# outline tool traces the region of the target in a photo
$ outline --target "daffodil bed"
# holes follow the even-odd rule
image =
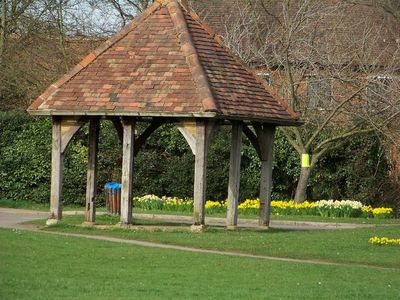
[[[297,205],[294,201],[271,200],[271,213],[274,215],[303,215],[327,217],[351,217],[380,218],[385,219],[393,217],[393,209],[384,207],[374,208],[370,206],[366,206],[358,201],[344,200],[340,201],[336,200],[322,200],[314,202],[306,201]],[[147,195],[134,198],[134,207],[145,210],[158,210],[176,212],[193,212],[193,201],[174,197],[159,197],[155,195]],[[257,215],[260,203],[259,199],[248,199],[239,204],[239,213],[243,215]],[[207,214],[220,213],[225,213],[227,209],[227,201],[213,201],[207,200],[205,206]]]
[[[377,245],[396,245],[400,246],[400,238],[398,239],[391,238],[387,237],[382,237],[374,236],[369,239],[369,243]]]

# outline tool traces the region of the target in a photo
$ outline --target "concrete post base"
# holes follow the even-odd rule
[[[192,233],[193,232],[203,232],[206,228],[206,226],[204,225],[191,225],[190,229]]]
[[[46,226],[50,226],[55,225],[59,223],[59,220],[55,219],[48,219],[46,222]]]

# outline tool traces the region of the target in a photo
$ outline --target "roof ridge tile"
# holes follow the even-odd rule
[[[204,110],[210,112],[217,112],[219,111],[210,86],[208,80],[208,78],[202,66],[196,49],[193,43],[191,35],[187,26],[186,21],[183,15],[181,8],[185,8],[174,1],[168,1],[167,7],[170,14],[171,18],[174,23],[179,39],[181,43],[181,48],[184,53],[191,72],[193,76],[199,92],[202,102]]]

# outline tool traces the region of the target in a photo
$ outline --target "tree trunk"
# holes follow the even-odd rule
[[[63,62],[67,73],[69,70],[68,57],[66,49],[65,40],[64,20],[63,9],[64,9],[62,0],[60,0],[57,6],[57,24],[59,32],[59,42],[61,50],[61,52],[63,56]]]
[[[300,203],[305,201],[307,197],[307,187],[311,172],[311,168],[309,167],[302,167],[297,186],[295,196],[295,200],[294,198],[295,203]]]
[[[2,0],[1,5],[1,12],[0,19],[1,17],[0,32],[0,64],[2,61],[2,59],[4,51],[5,46],[6,34],[6,25],[7,11],[6,0]]]

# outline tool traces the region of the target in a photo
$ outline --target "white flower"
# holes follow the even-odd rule
[[[326,208],[334,208],[338,209],[345,208],[360,209],[363,207],[362,203],[358,201],[346,200],[339,201],[337,200],[321,200],[316,202],[317,207]]]

